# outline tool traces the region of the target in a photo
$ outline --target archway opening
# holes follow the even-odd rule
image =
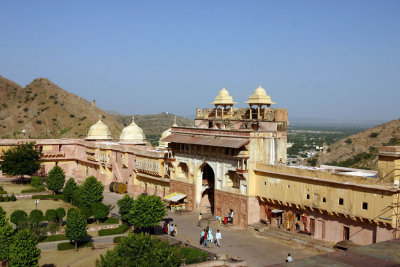
[[[204,211],[211,211],[212,214],[214,214],[214,193],[215,177],[213,169],[207,164],[205,164],[203,168],[202,179],[202,191],[201,210]]]

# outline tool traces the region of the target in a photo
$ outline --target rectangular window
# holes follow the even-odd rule
[[[339,198],[339,205],[343,205],[344,203],[344,199],[343,198]]]
[[[310,195],[308,193],[306,196],[307,199],[310,199]]]
[[[323,202],[326,203],[326,199],[327,198],[323,197]]]
[[[367,210],[368,210],[368,203],[367,202],[363,202],[362,205],[362,209]]]

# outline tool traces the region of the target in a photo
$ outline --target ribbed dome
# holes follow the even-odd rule
[[[234,102],[233,101],[232,95],[231,97],[228,91],[227,91],[225,87],[224,87],[215,98],[214,102],[210,103],[216,105],[231,105],[236,104],[238,103]]]
[[[132,117],[132,123],[123,129],[120,138],[120,143],[124,143],[135,144],[144,143],[146,138],[144,134],[142,129],[134,122],[134,117]]]
[[[272,102],[271,97],[266,93],[265,89],[260,86],[259,86],[249,98],[250,99],[246,102],[244,103],[255,104],[268,105],[268,106],[272,104],[277,104],[274,102]]]
[[[101,121],[101,115],[99,115],[99,121],[90,127],[86,140],[103,140],[108,141],[112,139],[111,137],[111,133],[108,126]]]

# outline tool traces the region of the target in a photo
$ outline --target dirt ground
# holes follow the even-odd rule
[[[41,256],[39,262],[40,267],[45,264],[53,264],[60,267],[63,266],[78,267],[82,266],[83,267],[95,266],[95,261],[100,258],[100,255],[106,253],[107,249],[111,249],[115,246],[114,245],[104,248],[95,249],[89,248],[85,248],[81,249],[77,252],[73,250],[62,251],[52,250],[45,250],[41,252]]]
[[[8,217],[10,216],[13,211],[18,209],[23,210],[29,215],[30,211],[35,209],[36,208],[35,201],[34,199],[20,199],[14,202],[1,202],[0,205],[5,211]],[[61,207],[65,208],[67,212],[68,208],[74,207],[72,205],[61,200],[56,201],[54,200],[39,200],[39,204],[37,206],[38,209],[43,211],[44,214],[48,209],[55,209]]]

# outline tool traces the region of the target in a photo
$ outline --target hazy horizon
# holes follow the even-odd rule
[[[238,103],[237,107],[245,107],[245,101],[261,83],[278,107],[289,109],[289,118],[324,118],[328,120],[359,121],[389,121],[399,118],[400,80],[400,68],[399,1],[336,1],[332,2],[314,1],[285,2],[281,1],[206,1],[198,2],[176,1],[169,2],[161,1],[134,2],[128,1],[70,1],[66,2],[50,1],[9,1],[5,0],[0,11],[0,75],[24,86],[37,77],[46,77],[63,89],[89,100],[96,99],[97,106],[105,110],[114,110],[123,114],[143,114],[167,112],[182,115],[195,114],[195,108],[207,108],[224,85]]]

